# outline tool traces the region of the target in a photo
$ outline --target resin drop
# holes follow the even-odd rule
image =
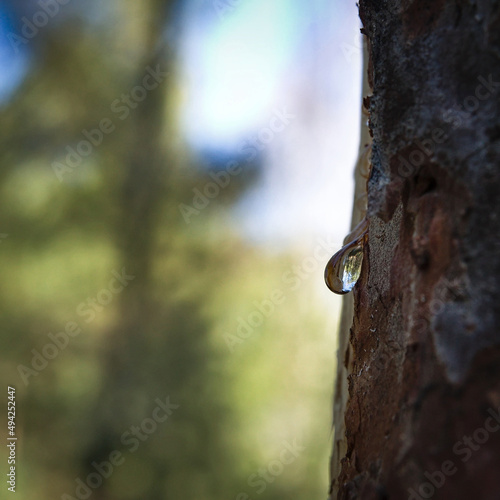
[[[345,246],[330,259],[325,269],[325,281],[329,289],[335,293],[340,294],[344,294],[351,291],[359,278],[361,271],[363,259],[363,251],[365,238],[365,234]]]

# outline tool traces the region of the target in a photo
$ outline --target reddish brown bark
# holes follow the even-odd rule
[[[370,127],[373,138],[372,172],[368,184],[369,243],[366,249],[362,275],[354,291],[354,316],[346,362],[349,394],[344,421],[347,450],[339,465],[340,475],[333,463],[334,499],[500,499],[500,370],[499,291],[500,257],[499,233],[500,151],[500,3],[495,1],[451,0],[392,1],[362,0],[359,7],[370,54],[369,77],[373,94],[370,100]]]

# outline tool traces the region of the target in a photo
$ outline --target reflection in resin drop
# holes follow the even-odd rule
[[[363,250],[365,235],[364,233],[362,236],[345,246],[331,258],[326,267],[325,272],[325,281],[329,289],[335,293],[340,294],[344,294],[351,291],[359,278],[361,271],[363,259]]]

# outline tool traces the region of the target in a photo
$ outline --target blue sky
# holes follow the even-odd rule
[[[222,0],[218,5],[214,2],[211,10],[188,11],[183,47],[183,65],[188,98],[185,109],[184,126],[187,138],[195,146],[214,145],[218,144],[222,147],[237,143],[242,137],[258,128],[264,115],[272,106],[278,84],[293,62],[302,38],[313,18],[323,10],[324,1],[301,2],[289,0],[250,0],[246,1]],[[220,8],[224,5],[228,8],[224,11]]]
[[[258,185],[247,194],[237,208],[238,226],[244,228],[253,239],[265,242],[282,240],[315,238],[319,234],[332,234],[341,242],[349,226],[353,194],[353,170],[358,148],[361,101],[361,58],[359,24],[356,6],[342,1],[254,0],[220,0],[219,4],[228,6],[221,16],[214,7],[218,2],[193,2],[186,8],[181,50],[183,100],[182,125],[184,136],[195,151],[216,150],[239,152],[244,141],[252,140],[266,127],[276,110],[287,108],[296,117],[291,125],[273,139],[262,153],[262,175]]]
[[[213,0],[199,1],[193,0],[185,4],[183,21],[175,31],[181,34],[179,55],[183,103],[181,115],[183,136],[194,149],[237,153],[245,140],[253,137],[268,124],[276,110],[287,109],[297,117],[291,126],[276,136],[263,153],[263,175],[258,186],[242,201],[239,211],[243,218],[242,226],[250,233],[265,239],[332,232],[340,241],[349,224],[353,187],[352,174],[358,145],[361,98],[361,54],[359,40],[359,21],[354,3],[324,0]],[[19,53],[14,50],[6,34],[16,33],[5,4],[0,5],[0,104],[10,97],[26,75],[29,65],[29,42]]]
[[[6,101],[12,94],[24,79],[27,73],[29,65],[29,58],[27,50],[24,45],[17,45],[12,41],[15,40],[14,35],[19,35],[16,28],[12,22],[12,16],[8,10],[7,5],[0,3],[0,104]]]

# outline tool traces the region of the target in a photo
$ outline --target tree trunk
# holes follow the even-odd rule
[[[500,499],[500,417],[499,246],[500,130],[499,112],[500,78],[500,2],[475,0],[436,0],[406,1],[360,0],[360,13],[369,50],[368,76],[373,95],[369,98],[370,130],[373,137],[372,166],[368,184],[369,243],[365,246],[363,269],[353,293],[354,308],[344,310],[343,324],[353,324],[340,343],[336,404],[336,432],[332,462],[332,499]],[[338,388],[348,387],[348,395]]]

